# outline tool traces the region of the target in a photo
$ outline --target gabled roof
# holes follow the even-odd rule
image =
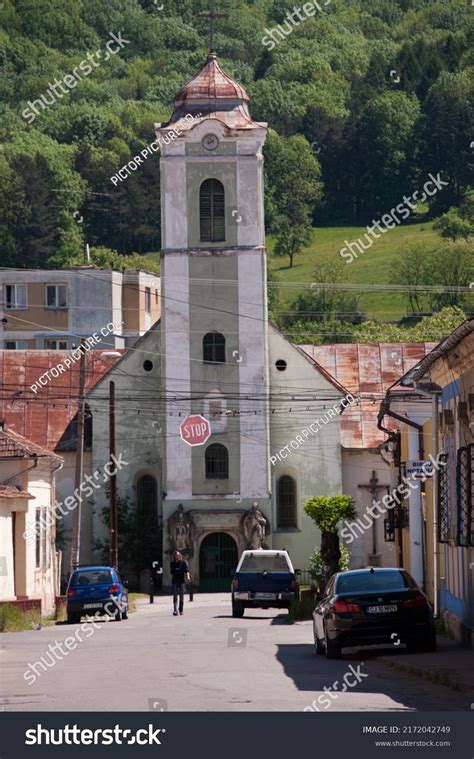
[[[136,350],[141,351],[141,347],[151,333],[157,331],[157,329],[161,323],[161,317],[159,317],[157,321],[142,335],[138,339],[129,350],[125,350],[121,351],[122,355],[113,362],[107,369],[85,393],[86,397],[94,389],[99,389],[102,382],[106,380],[107,376],[112,370],[112,369],[119,368],[120,364],[130,355],[130,352]]]
[[[300,347],[331,375],[347,388],[355,396],[361,397],[360,404],[348,407],[341,418],[341,440],[344,448],[374,449],[387,439],[377,427],[377,421],[380,404],[388,388],[398,381],[399,377],[421,361],[434,346],[434,343],[376,343],[369,344],[304,345]],[[393,430],[397,428],[393,422]]]
[[[16,459],[20,458],[24,459],[39,458],[51,458],[58,461],[62,461],[61,457],[49,450],[36,444],[30,440],[15,432],[6,428],[2,421],[0,423],[0,459]]]
[[[0,484],[0,498],[20,498],[35,499],[36,497],[24,490],[17,486],[6,485]]]
[[[4,350],[0,352],[0,383],[2,390],[0,401],[0,418],[8,425],[8,429],[51,451],[55,449],[78,410],[79,378],[79,361],[76,362],[57,377],[53,377],[34,392],[30,388],[43,375],[71,356],[71,351],[52,351],[38,350],[34,351]],[[86,376],[85,389],[86,393],[98,382],[117,361],[117,357],[101,358],[103,350],[86,353]],[[123,349],[113,351],[123,354]]]
[[[273,322],[269,321],[269,326],[275,330],[280,336],[284,340],[306,361],[312,364],[317,371],[345,397],[348,393],[350,388],[347,388],[325,369],[323,365],[314,359],[304,348],[308,346],[299,346],[279,330],[278,328]]]
[[[467,337],[474,332],[474,319],[468,319],[458,326],[452,333],[433,348],[419,363],[403,375],[398,384],[402,387],[410,386],[414,382],[419,381],[429,370],[437,360],[445,356]]]

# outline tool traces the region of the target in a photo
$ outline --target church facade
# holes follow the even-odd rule
[[[108,410],[105,401],[110,380],[116,387],[116,449],[127,463],[118,474],[118,491],[138,506],[146,501],[163,527],[162,555],[155,557],[164,568],[164,585],[169,585],[169,560],[173,550],[180,550],[189,562],[191,574],[201,590],[228,590],[230,573],[242,551],[249,547],[287,548],[296,567],[307,568],[310,555],[320,540],[316,528],[301,510],[308,497],[342,492],[340,416],[331,410],[330,423],[309,437],[301,431],[338,405],[347,391],[268,322],[266,295],[266,259],[264,217],[263,151],[268,125],[251,120],[246,91],[223,72],[212,52],[200,72],[177,93],[170,122],[156,125],[156,134],[163,144],[160,157],[162,242],[161,263],[162,318],[116,364],[87,397],[93,418],[93,469],[100,468],[108,459]],[[212,435],[204,445],[191,447],[180,438],[180,425],[189,414],[201,414],[210,421]],[[98,516],[108,499],[104,490],[96,491],[92,533],[99,538],[105,529]]]

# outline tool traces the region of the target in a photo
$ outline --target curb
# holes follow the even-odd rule
[[[464,692],[468,690],[466,686],[454,679],[446,672],[434,671],[430,669],[424,669],[418,666],[407,665],[397,662],[385,657],[377,657],[377,660],[390,667],[401,672],[409,674],[434,683],[442,685],[458,692]]]

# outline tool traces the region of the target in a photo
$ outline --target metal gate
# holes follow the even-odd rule
[[[199,588],[200,592],[223,592],[230,591],[231,587],[231,571],[236,568],[238,561],[238,554],[236,542],[228,533],[216,532],[206,536],[201,544],[199,560],[199,567],[200,573]]]

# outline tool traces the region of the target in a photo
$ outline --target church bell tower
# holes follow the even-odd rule
[[[172,115],[168,123],[154,125],[161,151],[162,305],[163,402],[165,406],[164,501],[165,553],[176,549],[171,529],[179,509],[180,519],[186,522],[181,549],[195,577],[204,580],[210,566],[205,546],[222,534],[235,543],[237,553],[248,547],[243,526],[247,514],[259,510],[267,522],[266,545],[271,546],[268,408],[268,356],[262,150],[268,125],[251,120],[246,90],[223,72],[213,51],[198,74],[176,94]],[[180,438],[179,426],[189,414],[201,413],[211,424],[211,435],[204,445],[191,447]]]

